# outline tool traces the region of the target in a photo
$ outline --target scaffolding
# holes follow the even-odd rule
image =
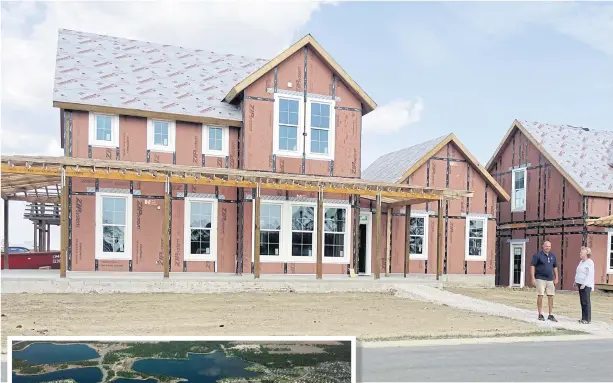
[[[259,217],[261,189],[316,192],[318,213],[317,231],[323,232],[323,207],[324,193],[334,193],[366,198],[376,201],[375,242],[376,249],[382,249],[381,224],[382,203],[389,208],[406,207],[409,212],[410,205],[426,202],[436,202],[442,208],[444,201],[472,197],[471,191],[442,188],[423,187],[406,184],[375,182],[351,178],[316,176],[230,169],[153,163],[140,163],[61,157],[17,156],[5,156],[1,158],[2,197],[5,201],[5,249],[8,245],[8,200],[15,200],[59,204],[59,221],[61,229],[60,277],[66,277],[68,238],[67,216],[68,196],[67,179],[71,177],[95,179],[153,182],[165,184],[164,206],[165,216],[163,231],[164,276],[169,277],[170,239],[168,233],[170,217],[170,184],[181,184],[221,186],[252,189],[255,215],[254,277],[260,278],[260,248],[258,244],[260,233]],[[319,238],[317,245],[316,269],[317,279],[322,279],[323,243]],[[438,240],[437,251],[437,279],[442,274],[442,248]],[[377,250],[375,273],[375,278],[380,279],[382,258]],[[405,251],[405,276],[408,268],[409,253],[407,244]],[[439,225],[437,235],[440,239],[443,225]]]

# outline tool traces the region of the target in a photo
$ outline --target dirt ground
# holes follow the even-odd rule
[[[486,300],[526,309],[532,309],[537,310],[536,305],[536,294],[535,289],[522,289],[496,288],[487,289],[479,288],[447,288],[448,291]],[[557,314],[567,316],[571,318],[581,319],[581,309],[578,292],[558,291],[554,298],[554,315]],[[613,293],[597,292],[591,293],[592,320],[613,323]],[[543,311],[547,314],[547,300],[544,298],[543,307]]]
[[[364,293],[308,294],[284,293],[234,294],[2,294],[2,352],[5,353],[7,335],[120,335],[198,335],[289,335],[356,336],[364,341],[385,338],[394,339],[429,336],[485,336],[499,334],[522,334],[538,331],[535,325],[498,317],[491,317],[453,308],[395,297],[388,294]]]

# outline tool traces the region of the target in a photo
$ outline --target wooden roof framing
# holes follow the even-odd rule
[[[613,227],[613,215],[609,215],[611,216],[600,217],[602,218],[591,219],[587,219],[586,222],[589,226]]]
[[[213,168],[179,165],[144,163],[133,163],[122,161],[108,161],[62,157],[18,156],[3,156],[1,160],[2,197],[7,199],[28,200],[38,202],[56,202],[52,200],[36,199],[39,189],[28,188],[27,184],[39,186],[45,185],[58,201],[59,189],[54,186],[58,184],[61,176],[89,178],[136,181],[210,185],[268,189],[337,193],[342,194],[352,194],[374,197],[381,194],[382,202],[411,204],[420,202],[471,197],[473,193],[469,191],[438,188],[420,187],[411,185],[374,182],[349,178],[273,173],[222,168]]]

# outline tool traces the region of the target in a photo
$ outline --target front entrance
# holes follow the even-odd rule
[[[510,272],[509,287],[516,287],[523,288],[525,280],[525,269],[524,265],[525,259],[525,243],[511,243],[510,250]]]
[[[372,223],[372,212],[360,212],[359,229],[359,233],[358,252],[357,273],[363,275],[371,275],[371,257]]]

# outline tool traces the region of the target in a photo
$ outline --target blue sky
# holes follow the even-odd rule
[[[307,33],[311,33],[378,104],[378,108],[364,118],[362,165],[366,166],[382,154],[453,132],[481,162],[487,162],[514,118],[558,124],[580,125],[600,129],[613,129],[613,2],[452,2],[247,2],[191,2],[187,3],[127,1],[95,2],[25,2],[1,3],[2,82],[1,148],[3,154],[30,154],[61,155],[59,144],[59,111],[51,106],[58,29],[62,28],[270,59]],[[31,241],[32,224],[22,219],[24,204],[16,202],[11,205],[11,244],[18,245]],[[55,230],[51,244],[57,248],[60,239]]]
[[[342,3],[314,13],[309,23],[300,30],[304,33],[311,33],[380,106],[397,99],[422,98],[424,107],[420,120],[398,131],[386,134],[370,131],[364,133],[364,166],[373,161],[378,155],[452,132],[456,134],[480,161],[487,162],[514,118],[561,124],[579,125],[602,129],[613,129],[613,51],[606,53],[544,22],[520,22],[533,18],[543,14],[542,4],[502,3]],[[607,8],[610,15],[613,3],[582,4],[583,12],[598,12]],[[493,26],[480,25],[477,16],[465,17],[474,10],[490,15]],[[516,15],[517,21],[505,20],[505,14]],[[564,7],[575,5],[559,3]]]

